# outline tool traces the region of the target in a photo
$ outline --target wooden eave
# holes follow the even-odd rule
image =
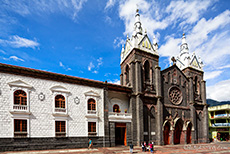
[[[56,73],[45,71],[34,69],[23,67],[6,64],[0,63],[0,72],[12,74],[19,75],[36,78],[50,80],[54,81],[70,83],[74,84],[90,86],[100,88],[108,88],[108,90],[112,90],[124,92],[132,92],[132,89],[128,87],[120,85],[110,83],[99,81],[92,80],[73,76]]]

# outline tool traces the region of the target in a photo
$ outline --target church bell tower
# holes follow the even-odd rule
[[[159,58],[158,51],[158,45],[154,36],[152,44],[146,32],[147,31],[143,32],[142,24],[140,18],[139,10],[137,8],[136,12],[135,17],[134,29],[131,37],[127,36],[125,46],[122,47],[121,56],[121,63],[120,61],[121,72],[120,79],[121,85],[130,86],[133,90],[133,92],[130,101],[130,107],[131,113],[135,113],[132,118],[132,126],[131,128],[133,137],[134,144],[140,145],[141,142],[145,140],[146,141],[154,140],[160,143],[155,143],[160,145],[162,140],[161,137],[162,135],[160,130],[154,125],[162,125],[162,121],[159,114],[162,114],[162,103],[160,102],[161,94],[161,85],[160,68],[158,65]],[[154,112],[158,111],[157,116]]]

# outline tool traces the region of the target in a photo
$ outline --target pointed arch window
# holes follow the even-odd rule
[[[25,91],[21,90],[16,90],[14,93],[14,104],[17,105],[27,105],[27,95]]]
[[[146,61],[144,65],[144,73],[145,77],[144,78],[146,82],[149,82],[150,80],[150,65],[148,61]]]
[[[89,99],[88,102],[88,110],[90,110],[93,111],[91,110],[95,111],[96,109],[96,101],[93,99]]]
[[[125,71],[125,79],[127,85],[129,82],[129,66],[127,64]]]

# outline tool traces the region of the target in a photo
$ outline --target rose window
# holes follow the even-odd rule
[[[170,87],[169,94],[169,99],[173,104],[178,105],[182,102],[182,94],[181,90],[177,87],[172,87],[171,89]]]

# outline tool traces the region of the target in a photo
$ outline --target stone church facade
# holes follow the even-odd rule
[[[121,52],[121,65],[120,85],[86,79],[65,75],[43,71],[21,67],[4,64],[0,64],[0,130],[0,151],[43,149],[74,148],[87,147],[89,138],[91,138],[95,146],[105,146],[128,145],[132,143],[139,146],[142,141],[154,141],[157,145],[178,144],[184,144],[208,142],[208,114],[206,100],[206,89],[203,77],[202,61],[194,54],[190,57],[188,46],[185,36],[183,34],[179,57],[173,58],[173,65],[163,70],[159,66],[158,45],[155,40],[151,43],[146,32],[143,32],[138,9],[135,18],[134,30],[131,38],[127,37],[126,43]]]

